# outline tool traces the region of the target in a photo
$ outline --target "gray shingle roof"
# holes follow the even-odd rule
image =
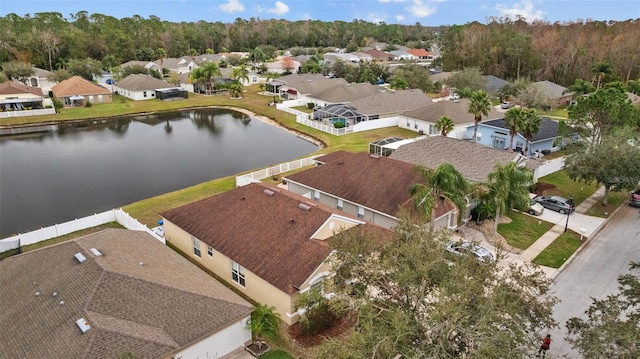
[[[358,83],[342,84],[329,88],[312,92],[310,96],[317,99],[333,103],[346,103],[367,97],[379,93],[384,92],[385,90],[373,84],[368,83]]]
[[[540,141],[554,138],[558,137],[558,129],[559,125],[558,122],[547,118],[541,118],[540,128],[538,132],[531,138],[531,142],[536,142]],[[480,122],[484,125],[505,129],[509,130],[504,124],[505,122],[503,118],[501,119],[497,119]]]
[[[486,76],[482,76],[487,80],[485,87],[486,90],[490,92],[494,92],[499,90],[506,85],[510,84],[511,83],[495,76],[491,75],[484,75]]]
[[[421,165],[434,170],[441,164],[448,163],[453,165],[466,179],[477,182],[485,182],[489,173],[493,172],[495,164],[502,164],[510,162],[517,158],[518,154],[508,151],[494,149],[474,142],[440,136],[434,136],[403,145],[388,157],[416,165]],[[527,161],[527,167],[531,169],[530,165],[534,166],[534,161]]]
[[[139,91],[161,89],[169,88],[174,86],[166,82],[149,75],[143,74],[132,74],[117,82],[117,87],[123,88],[132,91]]]
[[[369,116],[375,115],[396,114],[422,107],[432,103],[432,100],[420,90],[416,89],[408,89],[410,90],[390,91],[375,94],[368,97],[353,101],[349,105],[357,109],[359,113]]]
[[[301,94],[309,94],[315,92],[322,91],[326,89],[334,87],[334,86],[347,84],[346,80],[342,78],[333,78],[329,79],[319,74],[293,74],[291,75],[287,75],[273,80],[274,83],[280,83],[286,85],[287,87],[296,89]]]
[[[0,333],[13,333],[0,340],[0,358],[114,358],[128,351],[137,357],[154,358],[168,356],[174,351],[204,338],[247,316],[253,309],[252,305],[155,239],[143,232],[118,229],[109,229],[81,238],[8,258],[0,261]],[[83,335],[74,321],[84,317],[92,328]],[[80,251],[87,260],[80,265],[73,256]],[[89,248],[97,248],[104,256],[96,257],[90,253]]]
[[[571,95],[573,92],[565,93],[563,92],[568,90],[567,88],[557,84],[544,80],[546,81],[541,81],[530,84],[540,89],[547,99],[556,99]]]

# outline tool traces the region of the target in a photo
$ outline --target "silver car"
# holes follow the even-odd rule
[[[449,241],[445,249],[448,252],[457,255],[473,255],[480,263],[485,264],[490,263],[494,261],[494,257],[492,253],[487,249],[477,244],[470,242],[465,242]]]
[[[523,212],[526,212],[532,215],[540,215],[544,212],[544,207],[539,203],[532,199],[531,198],[529,207]]]
[[[544,207],[558,212],[561,214],[565,214],[575,211],[575,206],[572,200],[566,199],[562,197],[558,196],[537,196],[533,199]]]

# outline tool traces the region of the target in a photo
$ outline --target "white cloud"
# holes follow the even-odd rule
[[[515,20],[519,17],[522,17],[528,21],[543,19],[545,14],[543,11],[535,9],[534,4],[529,0],[523,0],[518,3],[512,5],[502,4],[497,4],[496,9],[498,12],[500,17],[507,17]]]
[[[405,16],[401,15],[402,14],[397,14],[396,16],[395,14],[395,19],[399,22],[403,22],[405,20]]]
[[[302,14],[301,13],[300,18],[302,20],[312,20],[313,18],[310,13],[306,12]]]
[[[400,2],[404,2],[407,0],[378,0],[379,3],[385,3]]]
[[[231,13],[236,12],[240,12],[245,10],[245,8],[243,4],[238,1],[240,0],[229,0],[227,3],[219,5],[218,7],[221,11]]]
[[[412,15],[418,18],[423,18],[431,15],[436,13],[437,8],[426,4],[421,0],[413,0],[412,5],[406,8]]]
[[[383,22],[385,22],[386,16],[382,14],[378,13],[368,13],[366,17],[367,21],[376,24]]]
[[[267,10],[268,13],[271,13],[277,15],[283,15],[289,12],[289,6],[284,3],[280,1],[276,1],[274,8]]]

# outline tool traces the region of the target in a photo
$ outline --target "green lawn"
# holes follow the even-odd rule
[[[566,170],[562,170],[543,177],[537,181],[552,184],[556,186],[556,188],[549,190],[544,193],[546,195],[556,195],[568,198],[572,195],[574,196],[574,202],[577,206],[596,191],[598,187],[595,183],[587,184],[575,182],[568,177]]]
[[[597,201],[585,214],[597,217],[606,218],[610,215],[621,205],[626,202],[629,197],[629,194],[625,192],[610,192],[608,198],[608,204],[604,207],[602,203],[602,198]]]
[[[572,231],[569,231],[562,234],[557,238],[543,251],[533,260],[533,263],[554,268],[558,268],[581,246],[580,235]]]
[[[504,237],[509,245],[521,249],[525,249],[527,248],[549,230],[553,227],[553,224],[540,220],[537,218],[515,211],[510,211],[507,215],[512,220],[511,223],[503,224],[498,224],[498,233]]]
[[[293,356],[292,356],[287,352],[283,350],[272,350],[258,357],[261,359],[293,359]]]

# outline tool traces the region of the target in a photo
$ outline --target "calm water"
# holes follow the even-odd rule
[[[119,120],[115,123],[95,125],[87,127],[61,127],[51,133],[9,138],[0,136],[0,238],[44,227],[126,205],[140,200],[214,179],[302,157],[317,150],[317,146],[283,130],[238,112],[218,109],[200,109],[165,114],[145,116]]]

